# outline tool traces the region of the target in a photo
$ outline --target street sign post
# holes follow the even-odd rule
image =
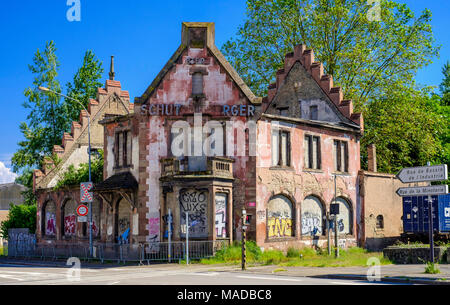
[[[426,182],[439,181],[443,181],[448,179],[448,169],[446,164],[437,165],[431,166],[429,161],[426,166],[407,168],[403,169],[395,176],[404,183]],[[413,196],[428,195],[429,213],[429,230],[430,252],[430,261],[434,264],[434,243],[433,220],[433,216],[432,195],[439,195],[448,193],[448,185],[440,185],[432,186],[427,186],[404,188],[399,188],[396,192],[400,197]]]
[[[84,183],[80,183],[80,202],[83,203],[88,203],[93,202],[93,193],[89,191],[92,189],[93,185],[93,183],[91,182],[82,182]]]
[[[399,188],[396,192],[399,196],[403,197],[408,196],[419,196],[434,195],[438,195],[447,194],[448,192],[448,185],[437,185],[433,186],[427,186],[404,188]]]
[[[395,176],[404,183],[425,182],[438,181],[448,180],[448,171],[446,163],[441,165],[428,166],[405,168],[403,169]]]

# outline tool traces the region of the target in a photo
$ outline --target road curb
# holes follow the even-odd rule
[[[410,284],[416,284],[437,285],[450,285],[450,281],[443,281],[435,279],[429,279],[409,277],[383,277],[378,281],[374,281],[374,283],[379,282],[390,282]],[[361,280],[368,281],[367,276],[361,275],[320,275],[316,276],[308,276],[311,277],[317,278],[338,279],[342,279]]]

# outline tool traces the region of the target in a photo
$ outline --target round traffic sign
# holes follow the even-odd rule
[[[88,212],[88,207],[85,205],[80,205],[79,207],[78,205],[77,212],[78,216],[87,216]]]

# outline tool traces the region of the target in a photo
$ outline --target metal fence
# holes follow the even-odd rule
[[[141,264],[155,262],[178,262],[186,259],[186,243],[182,241],[168,242],[145,243],[135,244],[115,244],[101,243],[93,245],[93,254],[91,257],[89,245],[78,243],[51,244],[47,245],[21,241],[9,241],[8,252],[8,256],[16,258],[31,258],[45,260],[49,260],[66,259],[70,257],[75,257],[87,261],[96,260],[102,263],[109,262],[115,262],[119,263],[134,262]],[[189,241],[189,260],[206,258],[214,256],[217,250],[221,249],[229,245],[229,240],[219,240],[217,241]]]

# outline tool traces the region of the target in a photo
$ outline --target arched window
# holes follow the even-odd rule
[[[62,213],[61,218],[62,226],[61,231],[63,235],[68,237],[71,236],[75,236],[76,234],[77,220],[76,210],[77,206],[76,202],[72,199],[70,199],[66,201],[62,207],[61,211]]]
[[[340,234],[352,234],[353,226],[352,228],[353,222],[352,210],[351,206],[347,200],[343,198],[339,197],[335,200],[339,205],[339,213],[337,218],[338,224],[338,230]]]
[[[321,202],[318,197],[312,196],[306,197],[301,206],[301,227],[302,235],[307,236],[315,236],[324,235],[325,231],[324,229],[323,214],[324,216],[323,206]]]
[[[44,204],[42,212],[43,212],[42,219],[43,220],[42,227],[42,233],[43,235],[51,237],[56,235],[56,206],[54,202],[50,200]]]
[[[376,228],[379,229],[384,229],[384,219],[383,215],[378,215],[376,219]]]
[[[267,213],[267,224],[268,238],[273,238],[292,237],[294,234],[293,225],[294,219],[293,206],[290,200],[286,197],[282,195],[276,195],[268,202]]]

